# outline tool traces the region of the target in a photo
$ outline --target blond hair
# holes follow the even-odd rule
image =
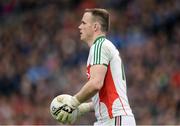
[[[85,9],[85,12],[90,12],[94,18],[94,19],[100,23],[101,27],[101,31],[106,32],[108,32],[110,27],[110,21],[109,12],[105,9],[97,8],[94,8],[90,9]]]

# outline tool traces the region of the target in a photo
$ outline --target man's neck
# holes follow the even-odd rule
[[[104,36],[106,35],[102,33],[100,34],[94,35],[94,37],[92,38],[93,39],[88,42],[88,45],[90,48],[98,37]]]

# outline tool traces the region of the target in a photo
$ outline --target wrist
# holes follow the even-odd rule
[[[75,108],[77,108],[80,104],[79,100],[74,96],[72,98],[72,106]]]

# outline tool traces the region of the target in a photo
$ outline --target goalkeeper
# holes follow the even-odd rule
[[[80,33],[80,39],[88,44],[90,48],[89,55],[87,62],[87,69],[88,81],[81,89],[78,93],[71,97],[66,97],[66,95],[62,95],[58,96],[58,100],[64,104],[60,112],[57,117],[57,120],[62,123],[73,124],[76,120],[78,118],[85,113],[94,110],[97,121],[93,125],[105,125],[109,126],[124,125],[128,125],[132,126],[136,125],[134,116],[128,101],[127,95],[126,80],[124,71],[124,67],[118,51],[111,41],[106,38],[106,35],[109,29],[109,24],[110,20],[108,10],[97,8],[91,9],[86,9],[82,18],[81,23],[79,27]],[[92,102],[88,103],[84,103],[91,98]]]

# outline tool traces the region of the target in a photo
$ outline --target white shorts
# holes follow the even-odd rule
[[[134,116],[118,116],[116,117],[111,119],[98,121],[94,123],[94,126],[125,126],[123,125],[128,126],[136,126],[136,124]]]

